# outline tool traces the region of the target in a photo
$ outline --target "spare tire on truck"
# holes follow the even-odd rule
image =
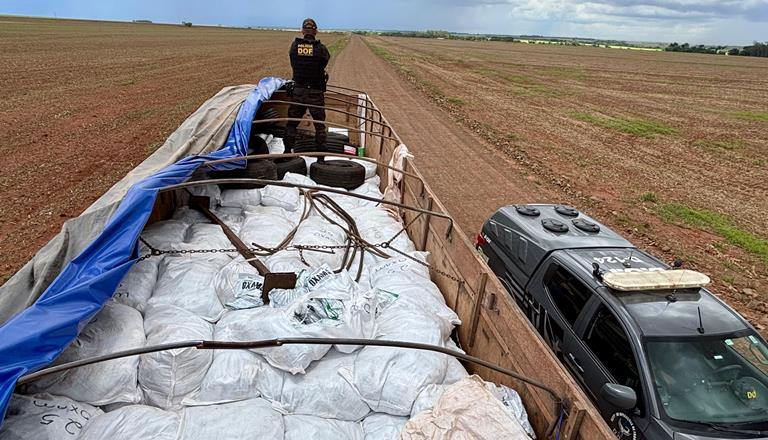
[[[310,165],[310,176],[316,183],[333,187],[339,187],[349,190],[354,189],[362,185],[365,180],[365,168],[361,165],[355,162],[347,160],[330,160],[322,162],[316,162]]]
[[[301,157],[290,157],[288,158],[279,158],[274,160],[278,180],[282,180],[287,172],[306,175],[307,173],[306,161]]]
[[[210,173],[210,176],[216,179],[246,178],[270,180],[278,180],[278,175],[276,165],[270,160],[252,160],[247,163],[246,169],[242,169],[222,171],[214,171]],[[245,189],[262,188],[266,185],[254,183],[240,183],[236,184],[222,184],[221,189]]]

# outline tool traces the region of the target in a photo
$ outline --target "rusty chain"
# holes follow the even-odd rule
[[[392,239],[381,243],[369,245],[363,245],[355,243],[344,245],[292,245],[281,248],[269,248],[259,247],[249,248],[253,251],[262,251],[266,250],[276,252],[283,250],[289,251],[294,250],[298,251],[301,260],[304,264],[309,265],[304,258],[303,251],[310,251],[321,252],[325,250],[348,249],[348,248],[365,249],[371,247],[387,250],[391,250],[425,267],[431,272],[437,274],[460,284],[465,283],[462,279],[457,277],[409,255],[405,252],[391,246]],[[169,255],[175,255],[221,253],[237,253],[238,249],[200,249],[160,250],[153,247],[141,237],[141,240],[151,251],[139,258],[137,262],[143,261],[154,256]]]

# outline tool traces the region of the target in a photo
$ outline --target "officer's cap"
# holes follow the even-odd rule
[[[312,19],[308,18],[303,21],[302,25],[302,29],[307,30],[317,30],[317,26],[316,22]]]

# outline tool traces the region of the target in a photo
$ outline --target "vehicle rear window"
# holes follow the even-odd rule
[[[545,282],[547,288],[556,307],[567,321],[573,326],[580,313],[587,303],[591,295],[591,291],[572,274],[562,267],[558,266],[550,275]]]

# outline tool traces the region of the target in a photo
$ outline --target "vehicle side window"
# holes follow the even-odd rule
[[[587,303],[591,296],[591,291],[573,275],[561,266],[557,266],[556,270],[548,276],[545,282],[546,287],[555,305],[567,321],[573,326],[580,313]]]
[[[628,337],[615,316],[605,305],[601,305],[588,326],[583,339],[592,352],[613,377],[617,384],[624,385],[634,389],[640,403],[642,396],[642,389],[637,364]],[[642,405],[638,404],[638,408],[642,408]]]

